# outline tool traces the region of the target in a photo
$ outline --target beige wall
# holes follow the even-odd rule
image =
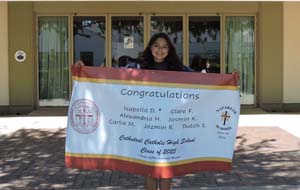
[[[284,51],[283,84],[284,88],[283,93],[283,103],[300,103],[300,27],[299,23],[300,17],[300,2],[285,2],[284,5],[284,45]]]
[[[224,1],[214,2],[192,1],[194,2],[178,1],[174,2],[170,1],[159,2],[155,1],[151,2],[147,1],[146,2],[140,1],[130,1],[114,2],[110,1],[100,2],[93,1],[87,2],[46,2],[41,1],[34,3],[34,11],[38,13],[75,13],[98,14],[104,13],[123,14],[128,13],[132,14],[137,13],[173,13],[171,14],[187,13],[191,14],[196,13],[206,14],[227,13],[256,13],[258,10],[259,2],[228,2]]]
[[[283,100],[283,34],[283,2],[262,2],[261,4],[259,16],[258,21],[258,64],[257,62],[258,70],[258,81],[257,83],[259,87],[258,90],[259,104],[273,104],[275,110],[281,109],[281,104]]]
[[[0,90],[0,106],[5,106],[9,105],[9,90],[8,69],[8,3],[6,2],[0,2]]]
[[[8,19],[9,25],[8,29],[9,35],[9,76],[10,86],[9,84],[10,92],[10,107],[24,107],[27,109],[31,109],[34,104],[34,97],[35,93],[34,82],[36,80],[36,76],[33,65],[34,64],[33,53],[34,49],[33,44],[34,31],[32,2],[8,2],[9,7],[8,10]],[[27,58],[24,63],[19,63],[14,59],[14,55],[17,50],[23,50],[27,53]]]

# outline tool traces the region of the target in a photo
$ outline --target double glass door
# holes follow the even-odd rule
[[[254,33],[255,29],[254,20],[254,16],[205,16],[183,15],[179,16],[161,15],[150,15],[131,16],[111,16],[107,15],[99,16],[38,16],[38,41],[39,101],[39,106],[65,106],[69,104],[70,90],[70,68],[71,62],[81,59],[89,66],[112,67],[122,67],[140,56],[152,35],[159,32],[167,33],[175,46],[177,53],[184,64],[193,68],[196,72],[200,69],[198,65],[192,65],[195,60],[199,57],[210,65],[207,72],[216,73],[229,73],[235,70],[239,71],[241,75],[241,100],[242,104],[254,104],[255,83],[255,37]]]

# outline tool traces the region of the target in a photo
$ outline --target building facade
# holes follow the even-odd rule
[[[177,52],[185,65],[192,66],[193,58],[200,56],[210,63],[209,71],[213,73],[230,73],[236,69],[241,75],[240,86],[241,102],[242,106],[254,106],[270,111],[300,111],[300,85],[299,74],[300,68],[299,47],[300,39],[298,35],[300,31],[297,21],[300,16],[300,2],[248,2],[154,1],[131,1],[73,2],[0,2],[0,55],[1,59],[0,82],[0,113],[25,113],[45,107],[59,107],[68,106],[72,85],[70,67],[75,60],[82,59],[89,66],[121,67],[122,61],[138,57],[152,35],[158,32],[163,32],[167,33],[176,47]]]

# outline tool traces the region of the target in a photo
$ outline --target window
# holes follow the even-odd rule
[[[143,16],[113,16],[112,19],[112,67],[119,67],[124,66],[123,60],[128,61],[133,60],[138,57],[144,48],[144,31]],[[129,59],[123,59],[125,55]]]
[[[106,42],[105,31],[105,16],[92,17],[74,16],[73,20],[74,50],[74,60],[80,59],[88,66],[104,66],[106,61],[105,58],[105,46]]]
[[[209,68],[206,68],[212,73],[220,73],[220,16],[190,16],[189,19],[189,64],[191,68],[197,71],[201,71],[205,67],[207,62],[209,63]],[[199,58],[197,61],[197,57]]]
[[[240,73],[240,88],[241,104],[254,104],[254,79],[255,51],[255,47],[254,30],[255,32],[254,23],[254,17],[250,16],[227,16],[225,22],[225,54],[226,58],[225,60],[226,72],[230,73],[235,70]]]
[[[69,56],[68,23],[68,17],[50,16],[39,16],[38,19],[38,61],[39,83],[39,106],[59,106],[68,105],[69,101]]]

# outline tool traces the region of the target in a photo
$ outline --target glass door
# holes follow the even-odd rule
[[[254,72],[255,68],[255,22],[253,16],[225,16],[225,60],[226,72],[230,73],[235,70],[240,73],[240,88],[241,104],[255,104],[255,95],[254,97],[255,89],[255,84],[254,86],[255,78]]]
[[[220,16],[189,16],[189,64],[192,69],[196,71],[200,71],[204,69],[211,73],[220,73]],[[209,67],[207,69],[207,63],[209,63]]]
[[[122,67],[126,66],[130,62],[134,62],[142,52],[144,48],[144,25],[143,16],[112,16],[111,20],[112,24],[112,28],[111,33],[112,39],[112,67]]]
[[[38,83],[39,87],[39,106],[67,106],[69,103],[69,55],[68,24],[68,17],[64,16],[39,16],[38,19],[38,74],[39,79]]]
[[[73,19],[73,28],[74,50],[74,61],[80,59],[88,66],[104,66],[106,61],[105,58],[105,47],[106,41],[105,16],[74,16]]]

